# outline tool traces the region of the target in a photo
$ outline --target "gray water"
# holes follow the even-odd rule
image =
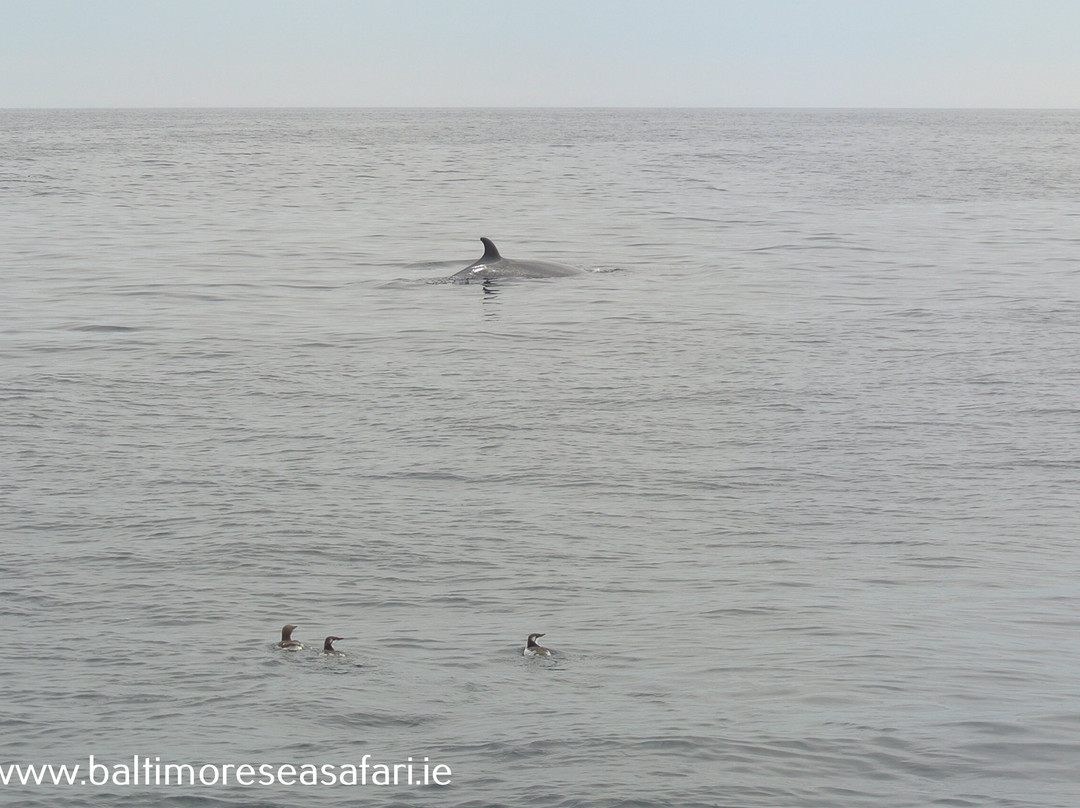
[[[0,111],[0,614],[0,764],[121,764],[138,755],[176,764],[393,764],[426,758],[453,770],[450,785],[0,785],[0,803],[24,806],[807,806],[1062,806],[1080,801],[1080,514],[1080,113],[1013,111],[250,111]],[[437,283],[481,255],[480,236],[492,237],[506,256],[573,263],[582,277],[478,286]],[[345,658],[273,648],[286,621],[309,643],[336,633]],[[537,631],[556,656],[523,658],[524,637]]]

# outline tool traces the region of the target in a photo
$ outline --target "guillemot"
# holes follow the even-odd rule
[[[292,624],[287,624],[282,629],[282,633],[281,640],[277,643],[277,647],[288,650],[296,651],[303,648],[303,644],[299,641],[291,638],[292,631],[298,627]]]
[[[523,655],[528,656],[551,656],[553,651],[540,645],[536,641],[537,638],[546,635],[543,633],[533,633],[528,636],[527,640],[527,644],[523,651]]]
[[[333,642],[342,639],[341,637],[333,636],[327,636],[325,639],[322,653],[325,655],[344,655],[344,652],[338,650],[333,647]]]

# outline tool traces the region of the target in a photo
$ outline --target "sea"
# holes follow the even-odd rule
[[[0,110],[0,804],[32,808],[429,806],[433,808],[847,808],[1075,808],[1080,798],[1080,118],[1078,110],[405,109]],[[461,284],[446,279],[480,257],[488,236],[506,257],[560,262],[584,270],[577,277]],[[275,647],[285,623],[308,648],[291,652]],[[531,659],[521,653],[531,632],[555,654]],[[320,653],[331,634],[342,656]]]

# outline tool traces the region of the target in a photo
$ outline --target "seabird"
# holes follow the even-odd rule
[[[333,642],[342,639],[341,637],[333,636],[327,636],[324,641],[323,654],[328,655],[344,655],[343,652],[333,648]]]
[[[527,644],[523,652],[523,656],[551,656],[553,651],[538,644],[535,639],[546,635],[543,633],[533,633],[528,636]]]
[[[292,633],[298,626],[291,624],[287,624],[282,629],[282,633],[281,640],[277,643],[277,647],[293,651],[302,649],[304,645],[299,641],[291,638]]]

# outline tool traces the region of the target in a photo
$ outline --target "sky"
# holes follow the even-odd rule
[[[427,0],[0,0],[0,108],[167,107],[965,107],[1080,108],[1080,0]]]

